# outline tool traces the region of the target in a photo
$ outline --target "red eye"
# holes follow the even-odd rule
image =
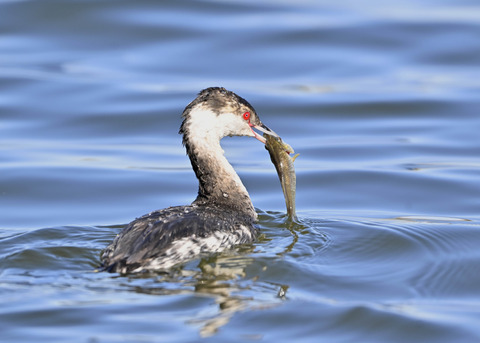
[[[250,118],[250,112],[245,112],[243,115],[244,120],[249,120]]]

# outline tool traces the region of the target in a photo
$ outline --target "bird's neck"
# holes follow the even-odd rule
[[[254,208],[248,193],[240,178],[226,158],[220,144],[218,137],[202,136],[204,137],[189,137],[185,140],[187,152],[192,164],[195,173],[199,181],[199,189],[197,197],[193,204],[209,204],[217,206],[221,206],[241,212],[255,219],[256,215]]]

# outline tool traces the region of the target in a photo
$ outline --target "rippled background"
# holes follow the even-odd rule
[[[146,1],[0,0],[0,340],[7,342],[246,342],[470,342],[480,340],[480,118],[480,7],[477,1],[458,0],[385,2],[381,1]],[[128,276],[95,272],[101,251],[128,221],[152,210],[193,201],[198,186],[177,133],[183,109],[203,87],[223,86],[246,98],[256,109],[264,123],[276,131],[302,155],[296,160],[298,223],[287,223],[282,191],[267,152],[255,139],[226,137],[221,144],[247,187],[260,216],[261,237],[257,243],[185,264],[166,275]]]

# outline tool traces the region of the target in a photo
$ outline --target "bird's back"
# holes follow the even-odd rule
[[[104,251],[102,255],[103,268],[111,272],[127,273],[145,270],[156,270],[167,269],[178,263],[184,262],[202,253],[215,252],[229,248],[236,244],[252,242],[255,238],[256,230],[251,219],[231,210],[214,206],[189,205],[185,206],[172,207],[151,213],[138,218],[129,224]]]

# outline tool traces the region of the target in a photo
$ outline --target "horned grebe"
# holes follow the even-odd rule
[[[252,136],[265,143],[265,139],[253,130],[277,136],[272,130],[262,124],[253,107],[245,100],[234,93],[223,88],[213,87],[203,90],[185,109],[182,115],[183,120],[179,132],[183,137],[183,143],[199,183],[198,195],[191,205],[171,207],[153,212],[136,219],[127,226],[104,251],[102,255],[102,266],[106,271],[123,273],[167,269],[179,263],[185,262],[202,253],[215,252],[229,248],[237,244],[252,242],[256,236],[256,229],[254,225],[257,216],[248,193],[236,172],[224,156],[219,140],[226,136]]]

